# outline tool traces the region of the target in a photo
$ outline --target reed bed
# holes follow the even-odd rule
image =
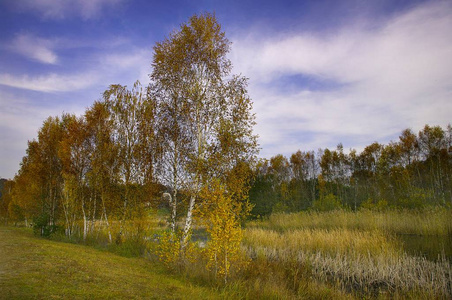
[[[320,251],[331,255],[342,254],[354,254],[358,253],[364,255],[398,255],[402,253],[397,241],[394,238],[388,237],[380,231],[362,231],[336,228],[331,230],[321,229],[309,229],[289,230],[283,233],[272,230],[267,230],[260,228],[249,228],[244,233],[243,245],[255,248],[260,247],[282,249],[292,252],[302,250],[307,253]]]
[[[379,230],[386,233],[401,234],[430,235],[444,236],[448,235],[452,235],[452,209],[436,207],[419,210],[393,210],[381,211],[361,210],[356,212],[344,210],[340,210],[327,212],[318,212],[312,211],[288,214],[279,213],[271,215],[268,219],[261,221],[253,221],[248,223],[246,227],[270,229],[278,231],[283,231],[306,228],[327,229],[342,228],[368,231]]]
[[[321,282],[329,282],[344,291],[350,292],[357,296],[378,296],[387,295],[391,297],[395,295],[404,296],[414,295],[414,299],[421,295],[432,299],[437,298],[451,299],[452,295],[452,266],[446,259],[436,263],[419,257],[411,257],[405,254],[397,256],[377,255],[377,256],[358,254],[353,255],[337,253],[336,255],[327,254],[321,251],[311,252],[303,250],[295,251],[288,249],[282,249],[266,247],[246,247],[247,254],[261,263],[264,260],[282,268],[290,267],[299,269],[299,273],[304,274],[304,278],[308,277],[313,278]],[[287,277],[291,281],[298,280],[302,282],[303,278]]]
[[[284,277],[292,289],[298,293],[306,288],[306,283],[328,284],[334,286],[337,290],[359,297],[370,297],[448,299],[452,299],[452,263],[444,258],[437,261],[430,261],[422,257],[410,256],[403,251],[399,241],[389,232],[401,232],[391,227],[382,227],[379,218],[384,218],[382,214],[373,217],[364,211],[357,217],[361,222],[365,216],[371,218],[366,224],[345,220],[344,216],[355,216],[352,212],[342,212],[300,214],[310,221],[318,221],[313,225],[289,215],[278,215],[265,222],[261,222],[262,226],[256,226],[256,222],[245,230],[243,244],[246,253],[252,260],[252,268],[267,270],[272,274],[280,274],[279,281],[283,282]],[[421,219],[421,214],[414,214],[410,217]],[[264,229],[270,224],[278,229]],[[440,233],[427,226],[429,232]],[[335,216],[340,216],[335,220],[330,220]],[[408,213],[404,212],[405,220]],[[445,217],[440,215],[439,220]],[[389,217],[395,218],[396,214]]]

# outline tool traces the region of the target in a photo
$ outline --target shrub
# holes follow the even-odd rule
[[[388,202],[385,200],[380,200],[376,202],[373,199],[369,198],[369,199],[361,204],[361,208],[367,209],[371,210],[382,211],[386,210],[388,207]]]
[[[43,213],[33,218],[33,230],[35,235],[39,235],[45,237],[49,237],[54,233],[58,231],[59,228],[60,227],[54,224],[50,225],[49,222],[50,217],[48,213]]]
[[[340,209],[342,208],[341,204],[336,197],[336,196],[331,193],[313,202],[312,209],[318,211],[330,211]]]
[[[226,284],[231,273],[231,267],[237,271],[243,268],[247,265],[247,260],[245,259],[240,247],[243,235],[241,224],[240,215],[246,216],[250,212],[250,207],[234,199],[226,192],[226,188],[216,181],[211,185],[210,189],[206,188],[202,190],[202,196],[209,201],[204,204],[203,208],[198,210],[199,217],[205,225],[210,238],[204,251],[207,258],[207,269],[213,271],[216,278],[222,279]]]

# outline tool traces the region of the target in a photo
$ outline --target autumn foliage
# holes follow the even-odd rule
[[[226,283],[231,272],[232,265],[235,272],[246,266],[247,261],[240,248],[243,235],[241,226],[242,218],[248,214],[251,208],[247,202],[239,201],[235,201],[228,192],[224,186],[220,184],[218,180],[214,180],[210,186],[206,187],[202,190],[200,195],[206,201],[199,208],[197,212],[198,217],[206,227],[209,238],[205,251],[204,251],[207,258],[207,269],[213,271],[216,277],[221,279]]]
[[[157,209],[169,209],[168,232],[157,232],[156,254],[166,265],[181,268],[196,255],[200,255],[191,239],[194,224],[206,227],[209,238],[206,254],[209,268],[215,271],[215,275],[226,281],[233,265],[238,263],[241,237],[241,223],[249,211],[247,193],[257,152],[257,136],[253,134],[254,116],[251,112],[252,102],[247,92],[247,78],[231,74],[232,66],[227,56],[231,45],[213,14],[194,15],[176,31],[155,45],[149,84],[144,88],[138,80],[131,88],[118,84],[111,85],[103,94],[103,98],[89,107],[83,115],[64,114],[60,117],[49,117],[39,130],[37,139],[29,142],[27,152],[13,183],[5,184],[8,188],[1,206],[2,213],[15,221],[33,225],[36,233],[44,236],[59,235],[68,239],[89,243],[94,239],[118,246],[143,245],[151,234],[153,218]]]

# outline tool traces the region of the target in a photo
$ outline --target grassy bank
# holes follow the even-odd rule
[[[216,299],[220,297],[218,293],[208,288],[194,285],[169,275],[162,267],[143,258],[126,258],[104,251],[100,251],[86,246],[57,242],[34,237],[30,230],[5,227],[0,227],[0,299],[7,299],[153,299]]]
[[[352,297],[328,284],[304,278],[297,292],[285,283],[281,286],[279,281],[274,281],[269,275],[270,269],[255,268],[252,263],[225,286],[216,282],[211,273],[206,271],[204,259],[200,258],[193,261],[182,271],[170,271],[151,258],[135,257],[124,257],[123,254],[132,254],[128,251],[123,252],[111,249],[99,250],[96,245],[89,246],[45,239],[33,236],[31,229],[7,227],[0,227],[0,299],[297,299],[301,297],[309,299],[352,299]]]

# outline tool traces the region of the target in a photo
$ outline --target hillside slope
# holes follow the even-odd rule
[[[213,291],[207,288],[191,285],[169,276],[162,269],[151,262],[141,258],[127,258],[103,251],[84,246],[52,241],[34,237],[28,230],[8,227],[0,227],[0,299],[134,299],[211,299],[220,298]]]

